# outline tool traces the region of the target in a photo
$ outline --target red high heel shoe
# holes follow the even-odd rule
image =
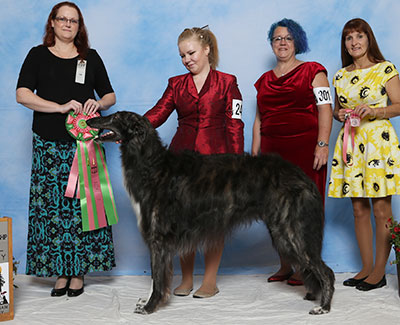
[[[289,273],[282,275],[273,275],[269,277],[267,281],[270,282],[281,282],[289,279],[293,273],[291,270]]]
[[[293,286],[299,286],[304,285],[303,281],[298,279],[290,278],[287,280],[287,284]]]

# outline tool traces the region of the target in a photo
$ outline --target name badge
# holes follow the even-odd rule
[[[85,60],[79,60],[78,58],[77,65],[75,81],[77,83],[84,84],[85,82],[85,78],[87,61]]]
[[[232,118],[235,119],[241,119],[242,117],[242,100],[234,99],[232,101]]]

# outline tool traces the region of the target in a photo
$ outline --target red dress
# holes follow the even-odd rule
[[[163,124],[175,109],[178,115],[178,127],[170,145],[171,150],[177,152],[184,150],[196,151],[202,154],[229,153],[243,153],[244,148],[243,123],[241,119],[241,105],[240,112],[232,108],[232,104],[241,104],[242,98],[238,88],[235,76],[217,71],[211,69],[199,94],[197,90],[191,73],[170,78],[166,89],[162,97],[153,108],[148,111],[145,115],[155,128]]]
[[[272,70],[263,74],[254,85],[257,90],[257,102],[261,123],[261,153],[275,152],[279,154],[285,159],[299,166],[316,184],[324,201],[327,168],[325,164],[319,171],[313,170],[314,154],[315,148],[318,141],[318,111],[314,96],[312,83],[317,73],[322,72],[327,73],[326,69],[317,62],[305,62],[298,66],[287,74],[278,78]]]

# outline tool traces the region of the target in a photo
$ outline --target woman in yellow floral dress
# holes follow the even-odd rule
[[[353,286],[360,290],[365,291],[386,286],[385,268],[390,251],[389,234],[386,224],[388,218],[392,215],[391,196],[400,193],[400,150],[398,138],[389,118],[400,115],[400,83],[397,71],[393,64],[385,60],[380,51],[371,28],[363,19],[355,18],[346,23],[342,31],[341,48],[342,68],[335,74],[333,83],[336,89],[334,116],[337,120],[344,123],[336,142],[328,191],[328,196],[337,198],[350,197],[352,201],[356,236],[361,254],[362,268],[354,277],[344,281],[344,285]],[[371,211],[370,198],[376,225],[376,256],[374,264],[373,247],[373,233],[370,215]],[[355,115],[361,118],[359,126],[351,127]],[[387,106],[389,98],[392,105]]]

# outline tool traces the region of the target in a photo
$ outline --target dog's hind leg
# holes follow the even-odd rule
[[[312,271],[308,268],[309,269],[301,269],[301,276],[303,280],[307,292],[304,298],[305,300],[314,301],[320,296],[321,290],[320,276],[316,276],[315,273],[317,271]]]
[[[320,314],[324,314],[329,312],[331,307],[331,301],[333,296],[334,290],[334,283],[335,279],[333,271],[323,262],[321,258],[318,257],[313,259],[309,259],[306,266],[300,266],[301,273],[305,286],[307,290],[307,293],[304,299],[309,300],[315,300],[318,295],[320,295],[320,306],[317,306],[310,310],[310,314],[316,315]]]
[[[165,248],[154,248],[154,247],[150,249],[151,251],[151,260],[152,282],[152,288],[150,296],[147,300],[139,299],[138,303],[136,304],[135,313],[144,314],[149,314],[154,312],[158,308],[160,304],[164,303],[168,300],[170,293],[170,287],[172,279],[172,259],[171,254],[166,252]]]
[[[310,310],[310,314],[316,315],[320,314],[324,314],[329,312],[331,308],[331,303],[334,291],[334,287],[335,277],[333,271],[321,260],[317,270],[309,270],[313,273],[311,278],[315,277],[315,281],[317,281],[321,289],[320,290],[321,298],[320,302],[320,306],[317,306]]]
[[[301,276],[305,285],[307,292],[304,298],[305,300],[314,301],[317,299],[317,295],[320,293],[321,289],[319,282],[316,278],[310,279],[314,276],[313,275],[309,270],[305,270],[301,272]]]
[[[310,311],[310,314],[321,314],[328,313],[330,310],[331,302],[334,290],[334,276],[333,271],[321,260],[319,246],[320,241],[319,239],[315,245],[305,245],[304,236],[300,236],[294,231],[286,232],[291,234],[288,241],[286,237],[279,237],[275,232],[271,232],[271,236],[278,253],[288,261],[300,271],[307,291],[306,300],[315,300],[317,295],[321,294],[321,305],[314,308]]]

